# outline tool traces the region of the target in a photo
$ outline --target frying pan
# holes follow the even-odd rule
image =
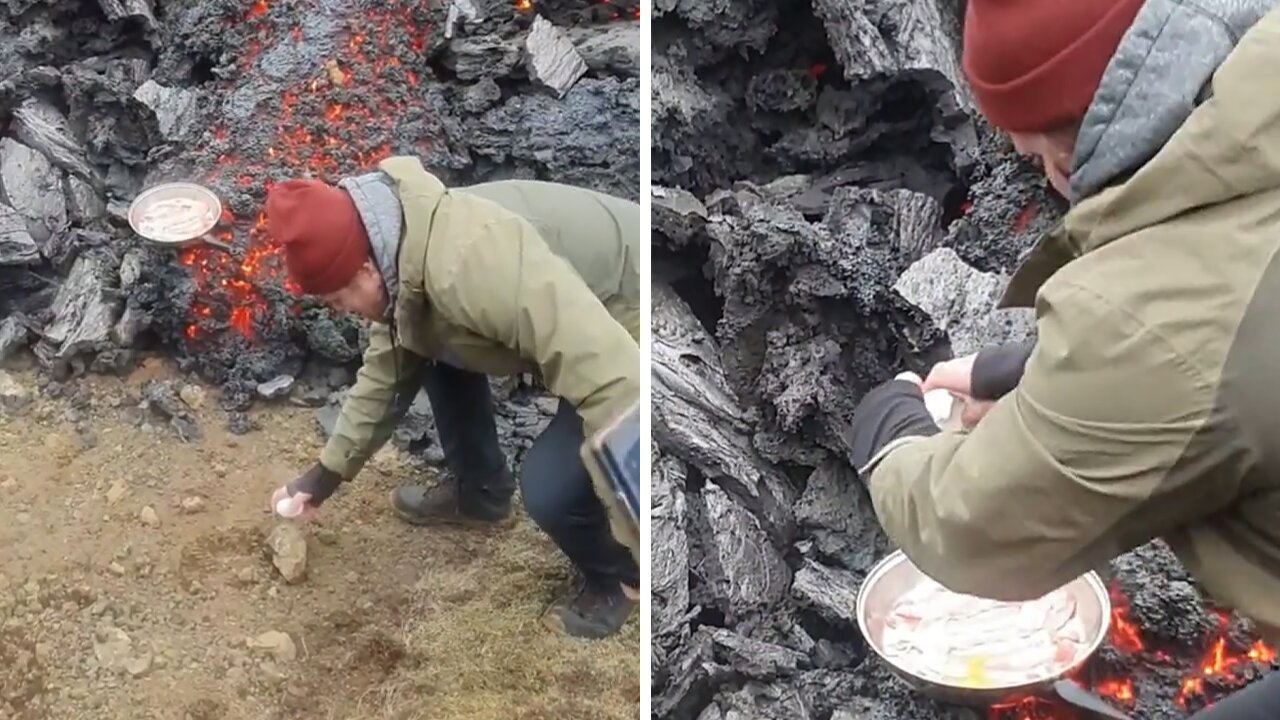
[[[917,691],[942,701],[971,706],[990,706],[1028,695],[1056,692],[1061,697],[1064,688],[1053,687],[1055,682],[1069,676],[1094,655],[1105,640],[1110,624],[1110,599],[1101,578],[1094,572],[1084,574],[1065,585],[1064,589],[1074,597],[1078,612],[1084,621],[1088,638],[1084,651],[1070,662],[1054,668],[1032,681],[976,687],[945,682],[923,676],[897,663],[886,654],[882,645],[886,618],[896,600],[925,579],[924,574],[898,549],[882,560],[869,572],[858,593],[855,611],[859,628],[869,647],[896,677]],[[1062,698],[1077,705],[1078,692],[1075,697]]]
[[[157,245],[173,248],[184,248],[195,244],[204,243],[228,252],[232,252],[231,246],[213,238],[210,234],[221,220],[222,204],[216,194],[201,185],[184,182],[173,182],[155,186],[140,193],[131,204],[128,214],[130,226],[136,234]],[[151,228],[144,230],[143,219],[157,204],[171,200],[185,200],[196,209],[190,216],[181,218],[180,227],[169,233],[161,233]]]

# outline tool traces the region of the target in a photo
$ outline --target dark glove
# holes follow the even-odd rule
[[[310,506],[318,507],[334,493],[340,487],[342,480],[340,475],[330,471],[321,464],[317,462],[312,468],[286,486],[290,498],[299,493],[308,493],[312,496],[309,501]]]
[[[1019,383],[1024,372],[1025,366],[1035,346],[1034,340],[1017,343],[1011,343],[985,348],[978,353],[974,360],[970,380],[971,395],[975,400],[996,401],[1015,388]]]
[[[908,380],[892,380],[877,387],[865,395],[855,410],[848,440],[850,461],[857,470],[864,468],[880,450],[893,441],[907,436],[933,436],[941,431],[926,408],[921,390],[918,385]]]

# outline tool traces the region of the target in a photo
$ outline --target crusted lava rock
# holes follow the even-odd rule
[[[365,324],[329,312],[288,285],[261,210],[267,186],[294,176],[337,178],[371,170],[388,155],[412,154],[452,186],[516,177],[568,182],[639,200],[638,3],[628,0],[553,0],[537,5],[509,0],[458,0],[442,3],[322,3],[320,7],[211,0],[163,6],[143,0],[14,0],[0,5],[0,101],[0,359],[30,347],[45,368],[62,380],[84,371],[127,372],[138,352],[157,349],[175,356],[182,370],[219,385],[231,432],[246,433],[256,426],[247,413],[254,402],[291,393],[316,406],[350,383],[368,338]],[[229,252],[204,244],[181,248],[150,245],[130,231],[128,206],[143,189],[168,181],[199,182],[218,194],[225,212],[212,237],[231,247]],[[501,393],[500,433],[513,456],[526,449],[555,407],[519,394]],[[434,428],[419,417],[397,435],[401,443],[435,459]],[[299,378],[299,389],[271,385],[280,376]]]

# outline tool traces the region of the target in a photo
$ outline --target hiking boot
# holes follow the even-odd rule
[[[480,493],[460,494],[457,482],[445,481],[434,486],[412,485],[402,486],[392,491],[390,499],[393,510],[402,519],[411,524],[422,526],[440,524],[479,527],[510,527],[516,520],[510,496],[501,501]]]
[[[585,581],[576,589],[570,591],[556,601],[543,615],[542,621],[545,626],[555,632],[573,637],[592,639],[602,639],[616,634],[626,622],[638,604],[626,596],[621,585],[612,581],[599,582]]]

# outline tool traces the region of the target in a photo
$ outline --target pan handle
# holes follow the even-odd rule
[[[201,240],[205,243],[228,253],[232,253],[233,249],[230,245],[219,240],[215,239],[208,234],[201,236]]]
[[[1107,720],[1132,720],[1129,715],[1116,709],[1095,694],[1089,691],[1072,681],[1063,679],[1055,682],[1052,687],[1059,698],[1076,708],[1084,711],[1090,716]]]

